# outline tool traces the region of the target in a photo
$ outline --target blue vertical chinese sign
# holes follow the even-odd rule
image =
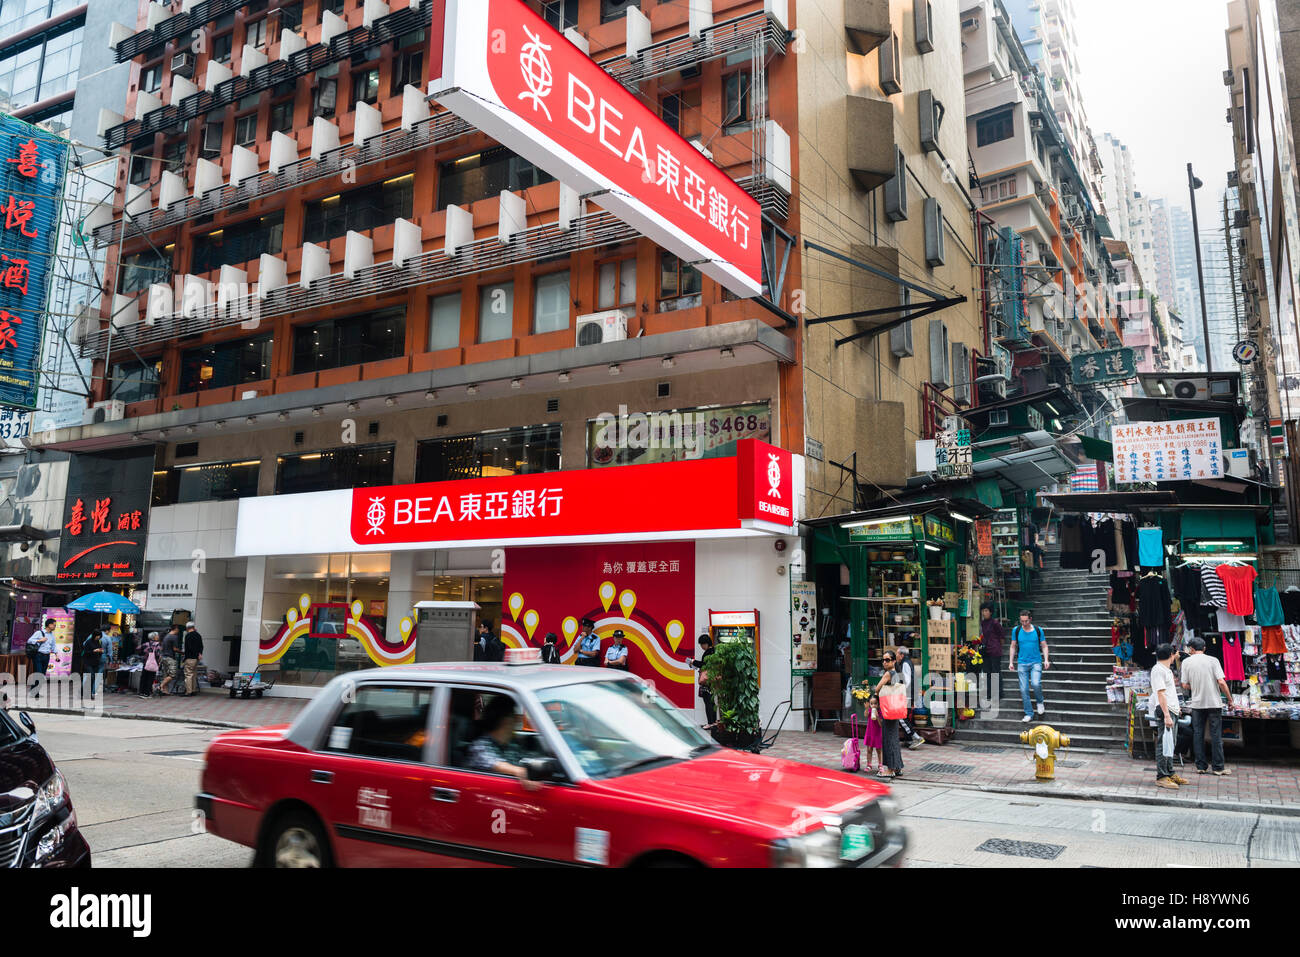
[[[0,332],[0,406],[35,409],[48,295],[54,267],[69,142],[48,132],[7,115],[0,115]]]

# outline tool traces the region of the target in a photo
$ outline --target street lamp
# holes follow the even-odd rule
[[[1188,181],[1194,231],[1202,321],[1207,373],[1213,372],[1211,346],[1208,333],[1208,317],[1205,293],[1203,269],[1195,191],[1203,186],[1203,182],[1193,174],[1192,162],[1187,164]]]

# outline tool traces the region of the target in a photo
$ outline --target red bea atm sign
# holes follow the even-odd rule
[[[519,0],[432,0],[431,97],[514,151],[582,193],[599,192],[598,203],[737,295],[751,297],[762,293],[760,246],[761,214],[758,202],[559,32]]]
[[[353,489],[350,523],[351,540],[360,545],[376,545],[449,542],[512,542],[581,539],[740,528],[748,521],[761,521],[786,529],[793,525],[792,453],[753,439],[737,442],[737,457],[368,488]]]

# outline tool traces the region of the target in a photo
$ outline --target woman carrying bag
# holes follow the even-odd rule
[[[886,651],[882,659],[883,674],[875,688],[879,701],[883,752],[880,778],[892,778],[900,775],[903,767],[899,735],[899,720],[905,716],[907,711],[907,692],[904,678],[896,669],[896,660],[894,652]]]
[[[154,683],[159,667],[159,659],[161,655],[161,645],[158,632],[150,632],[146,641],[141,642],[137,653],[144,658],[139,691],[139,697],[147,699],[152,696]]]

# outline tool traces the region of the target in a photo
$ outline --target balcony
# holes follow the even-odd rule
[[[188,10],[166,18],[152,28],[136,32],[119,42],[115,49],[116,62],[120,63],[129,61],[160,45],[183,36],[187,36],[227,13],[236,11],[247,4],[248,0],[201,0]]]

